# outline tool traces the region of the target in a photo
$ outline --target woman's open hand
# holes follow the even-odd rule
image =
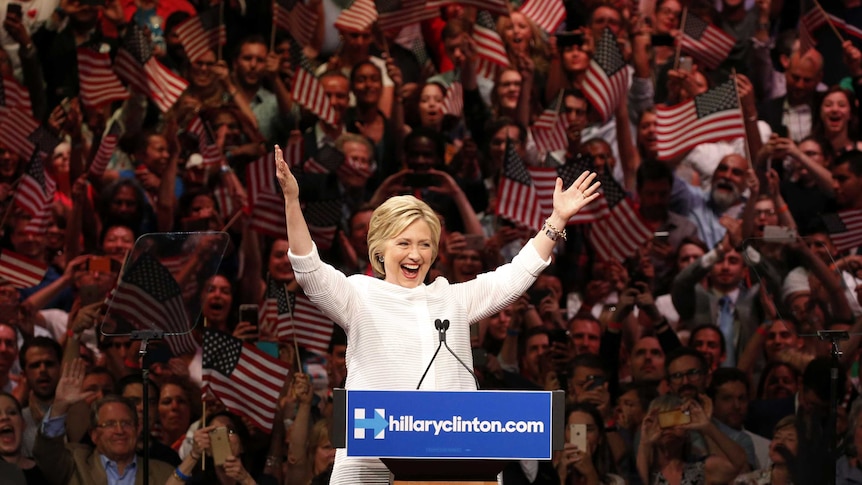
[[[562,179],[558,178],[557,179],[553,197],[553,212],[555,216],[559,217],[561,225],[555,227],[563,227],[571,217],[578,213],[581,209],[594,200],[599,196],[598,189],[601,183],[595,180],[597,174],[593,172],[584,171],[575,181],[571,186],[564,190]]]

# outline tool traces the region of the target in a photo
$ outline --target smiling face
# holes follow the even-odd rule
[[[483,269],[482,258],[480,253],[475,250],[464,250],[454,255],[452,264],[453,276],[453,282],[463,282],[473,280]]]
[[[522,77],[520,73],[515,70],[505,70],[500,76],[496,86],[497,94],[501,107],[507,110],[514,110],[517,106],[521,91],[522,81]]]
[[[654,156],[657,152],[657,141],[656,118],[656,114],[653,112],[644,112],[638,124],[637,135],[637,145],[643,149],[645,153]]]
[[[22,438],[25,425],[17,404],[10,396],[0,396],[0,456],[17,456],[20,452]]]
[[[530,43],[533,39],[532,32],[528,19],[524,15],[519,12],[512,12],[508,24],[503,24],[503,39],[510,50],[516,53],[524,53],[528,51]]]
[[[368,63],[363,63],[354,73],[352,85],[352,90],[356,98],[358,104],[376,106],[380,98],[382,90],[382,82],[380,70],[372,64]]]
[[[204,293],[202,313],[209,321],[216,323],[226,322],[227,321],[232,302],[232,290],[229,282],[224,276],[218,275],[212,278]]]
[[[824,126],[825,136],[830,137],[837,136],[845,133],[848,127],[851,115],[851,105],[845,93],[839,91],[828,94],[823,100],[821,104],[820,116]]]
[[[678,29],[682,10],[681,4],[675,0],[666,0],[657,7],[655,13],[655,32],[659,34],[668,34],[673,30]]]
[[[425,127],[431,127],[435,126],[441,122],[444,116],[443,109],[443,102],[445,94],[442,88],[436,84],[432,83],[424,86],[420,94],[419,103],[419,112],[421,125]]]
[[[109,402],[102,405],[97,412],[97,427],[90,431],[90,436],[95,445],[98,452],[115,461],[131,459],[135,451],[137,431],[132,409],[120,402]]]
[[[285,238],[274,241],[270,254],[268,266],[268,270],[271,278],[280,283],[291,283],[294,279],[294,274],[291,263],[288,257],[289,243]]]
[[[385,245],[383,254],[385,273],[386,271],[385,281],[407,288],[414,288],[423,283],[433,261],[433,240],[430,226],[423,220],[416,220],[397,236],[388,240]]]
[[[125,226],[113,226],[106,231],[103,241],[103,249],[106,255],[118,258],[124,258],[127,252],[131,250],[134,246],[134,234],[132,230]]]

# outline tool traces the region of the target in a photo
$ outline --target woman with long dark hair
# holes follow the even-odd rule
[[[616,469],[610,447],[608,443],[604,422],[600,413],[594,405],[587,403],[577,403],[567,408],[566,413],[566,445],[556,462],[556,466],[561,484],[566,485],[596,484],[607,485],[621,485],[625,483],[621,477],[613,473]],[[573,425],[585,427],[587,449],[581,449],[573,443],[571,434]]]

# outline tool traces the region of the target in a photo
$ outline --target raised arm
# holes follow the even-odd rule
[[[308,227],[301,210],[299,199],[299,190],[298,183],[284,159],[283,153],[280,147],[275,145],[276,174],[284,196],[286,226],[291,252],[299,256],[309,255],[313,249],[313,244]]]
[[[551,216],[546,220],[545,225],[531,241],[541,258],[545,260],[549,259],[556,242],[557,236],[563,231],[570,218],[576,214],[584,207],[598,197],[597,191],[601,182],[594,182],[597,173],[584,171],[570,187],[564,190],[562,179],[557,178],[553,196],[553,208]]]

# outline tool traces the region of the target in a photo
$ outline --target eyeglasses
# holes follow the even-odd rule
[[[98,423],[98,427],[102,429],[114,429],[118,426],[123,430],[131,430],[134,426],[132,420],[109,420],[99,424]]]
[[[704,370],[695,368],[684,372],[680,372],[672,373],[668,376],[671,381],[680,381],[684,378],[694,379],[696,377],[700,377],[704,374]]]

